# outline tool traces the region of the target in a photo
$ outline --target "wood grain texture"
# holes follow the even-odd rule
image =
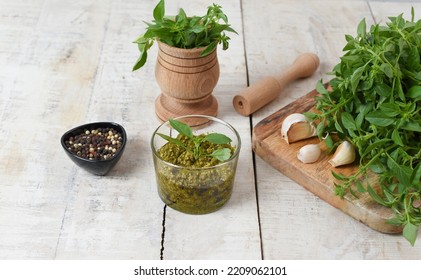
[[[289,83],[300,78],[304,78],[312,75],[318,67],[320,63],[318,56],[312,53],[305,53],[298,56],[291,65],[284,71],[273,76],[266,77],[259,81],[251,85],[233,98],[233,105],[236,111],[244,116],[248,116],[269,103],[275,99]]]
[[[0,153],[0,172],[2,180],[0,191],[0,241],[1,258],[21,259],[88,258],[115,258],[158,259],[160,252],[162,213],[163,206],[155,191],[153,177],[149,175],[153,169],[148,152],[148,138],[156,124],[153,109],[140,108],[141,90],[146,97],[155,95],[157,90],[145,82],[135,85],[139,78],[131,74],[130,69],[137,56],[135,45],[132,54],[126,51],[137,34],[132,21],[140,14],[138,6],[126,1],[124,7],[117,1],[69,1],[65,3],[58,1],[33,1],[31,6],[25,1],[2,1],[0,33],[2,70],[1,79],[7,86],[0,86],[2,146]],[[80,124],[99,120],[113,120],[124,125],[130,138],[125,155],[108,176],[103,178],[93,176],[76,167],[65,156],[58,143],[62,133]],[[10,41],[19,47],[18,53],[10,52]],[[145,123],[141,115],[150,115],[151,121]],[[9,32],[11,37],[2,37]]]
[[[216,99],[212,93],[219,79],[220,69],[218,61],[217,50],[204,57],[200,55],[206,47],[190,49],[175,48],[158,41],[158,52],[155,69],[155,78],[161,90],[161,94],[157,99],[155,105],[155,111],[160,120],[166,121],[172,118],[188,115],[197,115],[199,114],[213,116],[217,116],[218,104]],[[201,123],[187,123],[191,126],[201,125]]]

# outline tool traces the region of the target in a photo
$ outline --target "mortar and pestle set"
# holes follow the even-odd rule
[[[219,76],[219,66],[216,53],[212,55],[195,60],[196,65],[193,65],[192,60],[180,58],[177,53],[168,56],[168,51],[164,50],[159,53],[155,72],[158,84],[160,87],[161,93],[156,100],[155,107],[157,116],[162,122],[178,116],[189,115],[202,115],[217,116],[218,104],[212,92],[217,83]],[[233,101],[234,109],[243,116],[247,116],[255,112],[275,99],[288,84],[300,78],[310,77],[318,67],[320,62],[318,56],[312,53],[303,53],[297,57],[291,66],[277,75],[266,77],[248,87],[238,94],[234,96]],[[202,125],[201,123],[190,124],[191,126]]]

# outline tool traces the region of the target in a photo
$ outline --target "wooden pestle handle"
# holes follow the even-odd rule
[[[247,116],[253,113],[275,99],[287,84],[299,78],[307,77],[312,75],[318,67],[320,63],[320,61],[317,55],[313,53],[303,53],[297,57],[291,66],[285,71],[276,76],[269,76],[253,84],[234,97],[233,102],[233,106],[238,113],[242,115]]]

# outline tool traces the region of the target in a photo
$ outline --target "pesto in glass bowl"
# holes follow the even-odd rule
[[[169,121],[160,125],[154,133],[151,140],[155,172],[159,195],[163,202],[173,209],[190,214],[206,214],[220,209],[230,198],[232,194],[241,141],[238,132],[229,124],[214,117],[197,115],[181,116],[174,120],[184,123],[206,123],[197,127],[192,126],[192,136],[201,139],[200,143],[195,144],[191,137],[184,135],[175,129]],[[230,141],[222,141],[209,136],[222,135],[227,137]]]

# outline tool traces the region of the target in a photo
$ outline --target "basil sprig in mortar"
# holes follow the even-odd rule
[[[397,215],[388,222],[403,227],[403,236],[414,246],[421,220],[420,202],[421,184],[421,64],[420,60],[421,42],[421,20],[414,21],[414,9],[410,21],[404,19],[402,14],[395,17],[390,17],[386,25],[374,24],[367,32],[365,18],[359,23],[356,38],[346,34],[345,53],[331,72],[335,77],[329,82],[331,89],[327,90],[320,80],[316,87],[321,96],[316,97],[316,108],[319,113],[306,113],[309,118],[320,121],[317,130],[319,138],[324,138],[328,146],[332,149],[337,145],[331,135],[348,140],[357,148],[359,155],[359,167],[357,172],[349,177],[333,171],[332,173],[339,183],[335,184],[336,194],[342,197],[349,192],[356,196],[367,191],[376,202],[392,209]],[[366,176],[368,171],[378,173],[380,189],[373,187]]]
[[[231,32],[238,34],[228,23],[228,17],[223,11],[221,6],[214,4],[208,7],[205,15],[201,16],[187,16],[184,10],[180,8],[179,13],[175,16],[165,16],[165,0],[160,0],[153,11],[153,15],[154,19],[152,23],[145,22],[147,25],[147,31],[133,42],[138,45],[140,55],[133,68],[134,71],[140,68],[146,63],[148,50],[150,49],[155,39],[174,47],[188,49],[206,47],[200,55],[205,56],[213,52],[216,48],[218,44],[222,44],[223,51],[228,49],[230,37],[227,36],[225,32]]]

